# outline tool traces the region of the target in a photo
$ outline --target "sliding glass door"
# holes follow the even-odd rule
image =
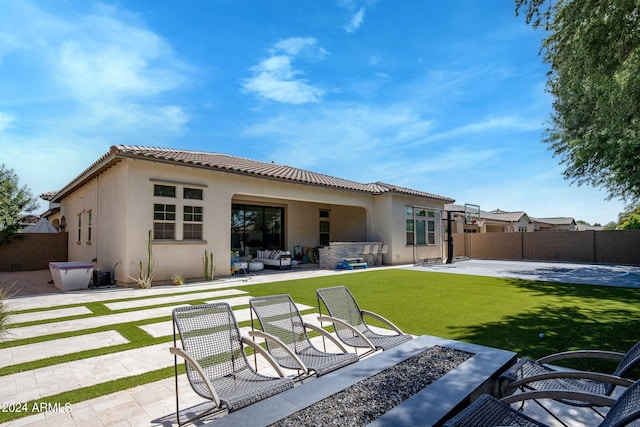
[[[257,250],[268,250],[284,249],[284,209],[279,207],[274,207],[254,205],[237,204],[233,204],[231,216],[231,250],[239,252],[241,256],[252,255],[254,257]]]

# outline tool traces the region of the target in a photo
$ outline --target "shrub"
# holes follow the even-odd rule
[[[14,284],[10,285],[7,285],[0,283],[0,342],[2,341],[4,336],[7,334],[9,322],[10,313],[8,299],[11,295],[10,291]]]

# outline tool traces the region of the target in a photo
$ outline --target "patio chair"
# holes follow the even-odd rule
[[[501,397],[513,393],[518,389],[523,390],[540,390],[551,389],[584,392],[606,396],[610,396],[617,386],[628,387],[633,381],[623,378],[625,374],[640,362],[640,342],[638,342],[626,353],[597,350],[582,350],[561,352],[546,356],[537,360],[522,358],[516,364],[501,375],[499,380]],[[618,366],[611,374],[571,370],[557,366],[548,363],[577,358],[593,358],[619,360]],[[571,399],[559,399],[561,403],[579,407],[589,407],[599,414],[597,410],[592,403]]]
[[[385,350],[411,340],[412,336],[404,333],[395,325],[384,317],[369,311],[361,310],[351,292],[344,286],[317,289],[318,305],[320,315],[317,319],[322,322],[327,321],[333,324],[337,337],[347,345],[357,348],[369,348],[361,357],[378,350]],[[380,334],[371,330],[364,319],[365,314],[385,324],[393,330],[395,334]],[[320,301],[324,304],[330,316],[323,316]]]
[[[374,244],[371,249],[370,255],[371,257],[371,263],[376,266],[376,262],[379,251],[379,246],[378,244]]]
[[[388,246],[387,244],[383,244],[380,249],[375,258],[375,266],[382,265],[383,257],[385,255],[388,253]]]
[[[299,377],[307,376],[314,372],[317,377],[360,360],[356,354],[348,352],[336,339],[323,329],[304,322],[298,309],[289,295],[282,294],[249,299],[249,303],[253,313],[255,313],[260,324],[262,331],[255,330],[248,333],[251,336],[265,339],[268,351],[271,355],[283,368],[299,370]],[[307,329],[320,333],[324,337],[331,340],[343,353],[328,353],[320,350],[312,344],[307,333]]]
[[[522,358],[516,364],[500,376],[502,396],[512,393],[518,388],[531,390],[550,389],[562,389],[573,390],[605,395],[610,395],[616,385],[612,381],[612,377],[617,378],[624,377],[626,373],[640,363],[640,342],[638,342],[626,353],[598,350],[585,350],[569,351],[552,354],[536,360]],[[548,363],[571,359],[586,359],[588,358],[607,359],[620,361],[612,374],[575,371],[567,373],[567,369]],[[623,380],[621,385],[628,386],[630,380]],[[572,402],[577,406],[582,406],[578,403]]]
[[[249,338],[241,336],[234,314],[227,303],[213,303],[204,305],[180,307],[173,310],[174,345],[169,351],[174,355],[177,419],[179,425],[184,425],[180,421],[180,414],[178,389],[178,355],[185,360],[187,378],[193,390],[199,395],[213,402],[213,407],[189,419],[185,423],[212,413],[226,411],[231,412],[293,387],[293,381],[286,377],[282,370],[267,352]],[[243,344],[247,344],[266,358],[272,365],[281,378],[266,376],[258,373],[250,366],[244,351]],[[176,328],[182,343],[182,349],[178,348]]]
[[[462,411],[443,425],[447,427],[482,427],[505,426],[540,426],[545,427],[546,425],[531,418],[510,406],[511,403],[533,399],[539,399],[550,398],[555,400],[566,399],[584,401],[590,401],[592,405],[601,406],[610,406],[610,410],[599,426],[603,427],[624,426],[640,418],[640,381],[633,384],[616,400],[601,395],[579,392],[571,392],[564,390],[545,390],[515,394],[499,400],[489,395],[483,395]]]
[[[371,245],[367,245],[369,244],[365,245],[361,254],[358,254],[362,257],[362,261],[366,263],[368,263],[368,257],[371,256]]]

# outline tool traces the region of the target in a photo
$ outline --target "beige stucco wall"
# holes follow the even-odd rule
[[[116,279],[119,283],[133,283],[129,276],[137,275],[139,261],[147,262],[147,233],[153,226],[153,204],[163,202],[177,205],[176,241],[153,241],[154,281],[169,280],[173,273],[181,273],[186,279],[203,277],[202,264],[205,249],[214,253],[217,275],[229,275],[231,204],[236,203],[252,203],[285,207],[285,249],[292,250],[295,245],[313,247],[319,244],[319,210],[330,209],[331,241],[383,241],[389,245],[389,252],[383,261],[388,264],[414,262],[413,246],[406,246],[405,223],[405,207],[412,204],[442,209],[443,203],[418,198],[387,194],[379,196],[325,187],[278,181],[250,176],[158,161],[123,159],[86,184],[61,200],[61,214],[66,217],[69,236],[69,261],[98,259],[97,268],[110,270],[117,262]],[[182,241],[181,214],[183,204],[203,206],[203,241]],[[93,241],[76,243],[77,229],[77,213],[93,210]],[[442,251],[441,220],[436,220],[436,245],[416,248],[417,259],[441,257]],[[155,183],[177,186],[177,197],[164,200],[153,196],[153,187]],[[182,186],[203,188],[203,201],[182,201]],[[87,233],[83,229],[83,240]]]
[[[379,196],[375,196],[376,200],[375,216],[373,221],[374,231],[370,240],[376,240],[383,241],[389,245],[389,253],[383,257],[383,262],[387,264],[403,264],[412,263],[417,260],[433,258],[441,258],[443,254],[443,245],[444,231],[442,225],[442,211],[444,207],[444,203],[435,200],[431,201],[420,198],[393,194],[386,194]],[[420,246],[406,245],[406,207],[417,206],[429,208],[436,211],[435,224],[435,244]]]

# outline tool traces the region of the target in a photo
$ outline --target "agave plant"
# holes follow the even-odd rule
[[[148,256],[146,269],[145,269],[142,261],[139,262],[138,277],[128,277],[131,279],[137,284],[139,288],[151,288],[151,284],[153,279],[153,271],[154,269],[152,255],[152,230],[148,230],[148,239],[147,256]]]

